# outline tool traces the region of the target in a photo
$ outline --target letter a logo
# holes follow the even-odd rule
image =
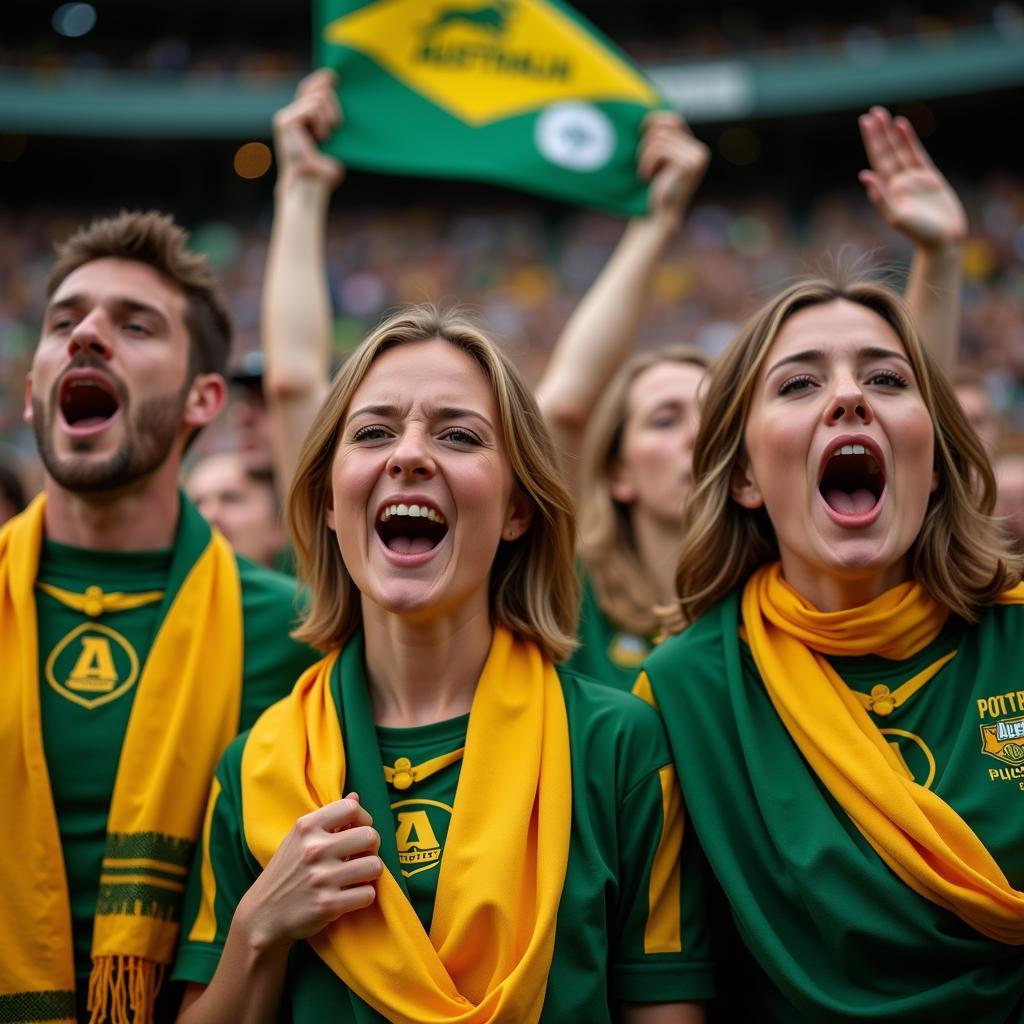
[[[109,641],[106,637],[96,636],[83,636],[82,641],[82,650],[66,684],[71,690],[108,693],[113,689],[118,680]]]

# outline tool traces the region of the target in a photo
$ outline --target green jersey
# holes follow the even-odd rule
[[[176,545],[163,551],[127,553],[88,550],[43,540],[36,586],[41,729],[63,852],[72,919],[74,955],[79,1001],[84,1007],[85,986],[91,967],[91,943],[109,811],[120,754],[139,679],[163,616],[195,561],[209,541],[209,526],[183,497]],[[248,728],[263,709],[287,693],[299,675],[317,656],[287,636],[296,616],[294,581],[238,557],[244,636],[242,701],[239,728]],[[101,610],[103,594],[127,594],[121,610]]]
[[[681,817],[670,812],[666,821],[663,785],[675,786],[670,755],[658,717],[635,698],[568,673],[561,673],[571,747],[572,822],[567,870],[558,913],[555,944],[542,1019],[546,1022],[611,1022],[617,1003],[701,1000],[713,995],[703,910],[702,863],[686,831],[675,885],[651,885],[659,854],[678,850]],[[395,832],[382,836],[382,856],[388,862],[387,844],[393,844],[402,884],[428,932],[451,814],[458,813],[456,793],[469,716],[451,720],[415,729],[377,728],[378,764],[387,767]],[[246,736],[230,745],[216,774],[220,788],[203,841],[205,862],[193,871],[186,907],[184,936],[174,973],[176,979],[208,984],[215,972],[235,907],[261,870],[245,843],[240,796],[240,767]],[[346,988],[304,941],[292,947],[283,1001],[296,1024],[332,1019],[338,1024],[383,1020]],[[195,941],[187,925],[198,917],[201,901],[216,919],[216,934],[211,941]],[[674,930],[675,952],[650,952],[654,922]],[[424,778],[412,784],[402,769],[413,765]]]
[[[730,978],[722,1000],[723,1019],[773,1022],[874,1020],[904,1024],[969,1021],[973,1024],[1024,1022],[1024,961],[1020,949],[982,936],[954,913],[918,895],[888,868],[804,760],[769,699],[748,647],[738,637],[738,591],[652,655],[645,667],[673,747],[691,822],[721,886],[717,962]],[[930,646],[903,662],[872,656],[828,659],[848,686],[859,693],[872,718],[916,782],[936,793],[974,829],[1016,889],[1024,887],[1024,689],[1020,676],[1024,606],[991,606],[976,626],[952,617]],[[922,687],[898,688],[954,652],[954,656]]]
[[[601,609],[588,576],[583,574],[583,593],[577,630],[580,644],[567,661],[567,666],[575,672],[627,692],[631,690],[643,663],[655,646],[655,638],[621,631]]]

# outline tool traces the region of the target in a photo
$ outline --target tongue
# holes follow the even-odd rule
[[[870,511],[876,503],[875,495],[869,490],[862,488],[851,492],[833,488],[827,490],[824,495],[826,502],[837,512],[848,515],[860,514]]]
[[[406,553],[413,554],[422,553],[431,550],[434,545],[428,537],[419,537],[395,536],[388,541],[388,548],[398,553]]]

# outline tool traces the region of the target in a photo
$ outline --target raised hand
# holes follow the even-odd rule
[[[937,248],[961,243],[967,235],[967,220],[960,200],[946,179],[932,162],[909,121],[903,117],[893,118],[885,108],[877,106],[859,118],[859,126],[871,169],[860,172],[859,179],[865,186],[870,199],[890,226],[906,235],[917,245],[926,248]]]
[[[317,180],[330,188],[336,187],[344,177],[344,167],[338,160],[321,152],[316,144],[327,139],[342,121],[342,113],[336,92],[336,75],[331,71],[322,68],[307,76],[299,83],[294,100],[274,115],[273,128],[279,182],[286,182],[296,179]]]
[[[261,948],[284,947],[316,933],[342,915],[369,906],[375,899],[375,882],[384,868],[377,854],[380,838],[369,816],[354,794],[327,805],[300,818],[284,839],[264,870],[240,902],[236,912],[236,920],[243,920],[255,945]]]
[[[650,182],[649,205],[651,216],[678,222],[685,208],[704,175],[709,161],[709,149],[688,131],[685,121],[674,113],[659,111],[649,115],[645,122],[644,134],[638,150],[638,173],[641,179]]]

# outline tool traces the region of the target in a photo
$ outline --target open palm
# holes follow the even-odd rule
[[[909,122],[904,118],[893,119],[885,108],[876,107],[860,118],[860,127],[871,169],[859,174],[871,200],[888,223],[920,246],[933,247],[962,241],[967,233],[966,215],[956,193],[932,162]]]

